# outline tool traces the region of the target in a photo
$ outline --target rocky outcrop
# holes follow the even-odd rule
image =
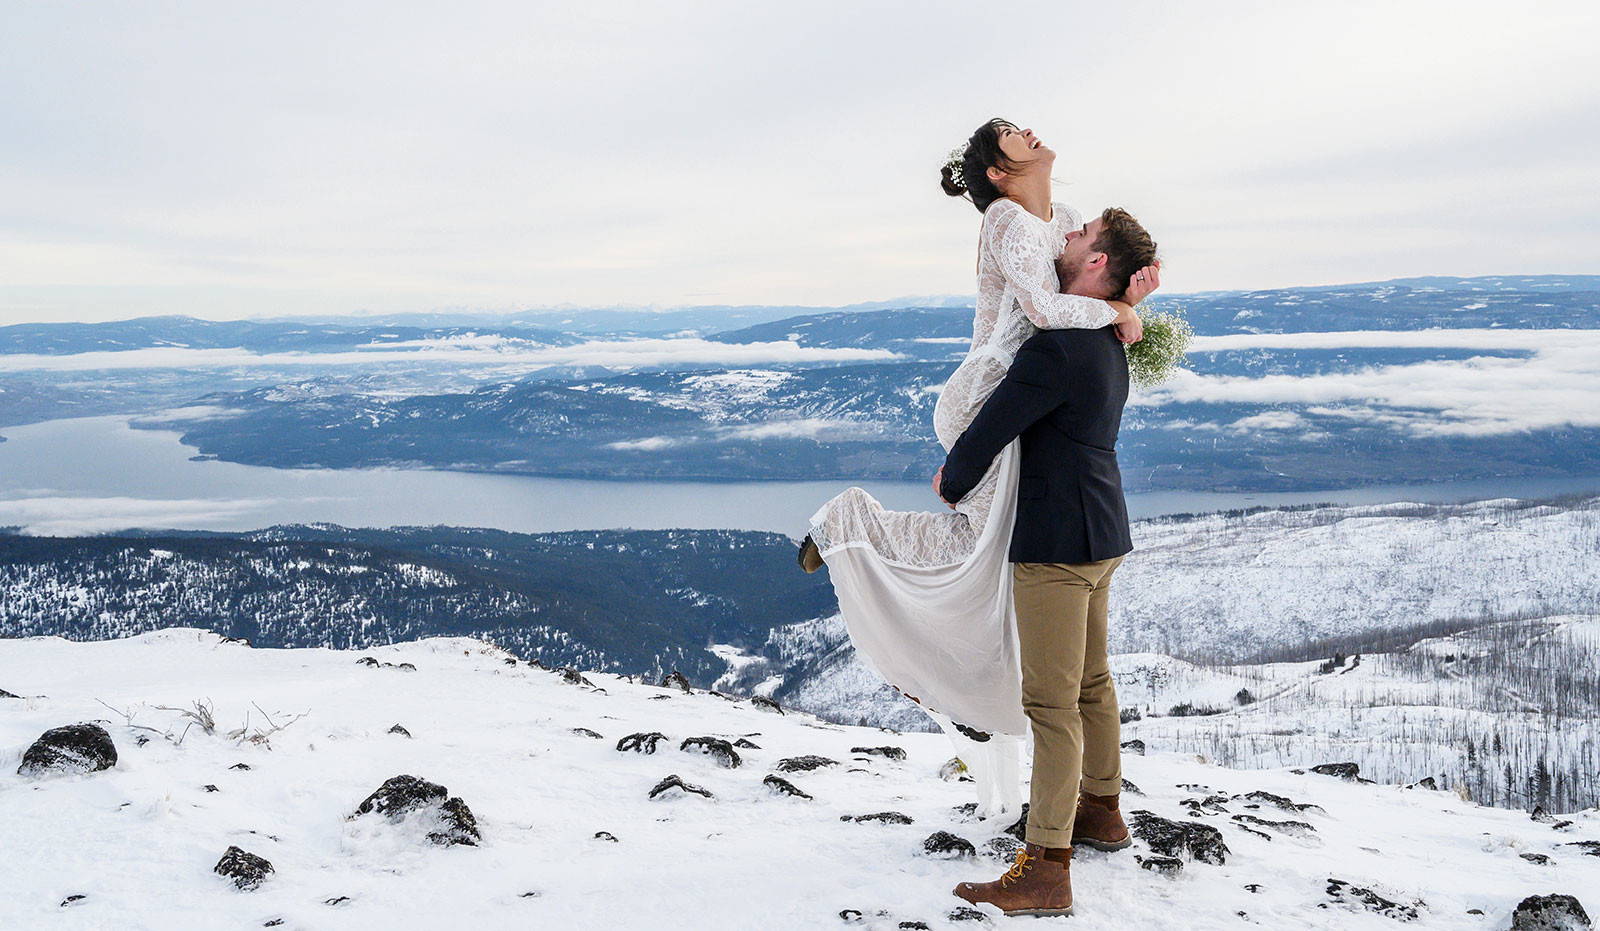
[[[101,726],[90,723],[81,723],[54,728],[45,732],[25,751],[17,771],[19,775],[32,776],[60,773],[88,773],[108,769],[116,765],[118,758],[116,747],[109,733]]]
[[[480,838],[475,818],[466,803],[458,797],[450,797],[445,787],[412,775],[400,775],[391,778],[360,803],[351,817],[374,813],[382,815],[391,821],[398,821],[412,812],[434,809],[437,825],[427,836],[428,840],[441,845],[475,845]]]
[[[774,774],[769,774],[763,779],[763,784],[777,794],[790,796],[809,800],[814,799],[811,795],[796,787],[793,783]]]
[[[1510,931],[1585,931],[1592,928],[1592,923],[1581,903],[1573,896],[1564,894],[1531,895],[1522,900],[1513,912]]]
[[[275,871],[273,865],[265,859],[235,846],[230,846],[214,867],[214,872],[230,879],[239,890],[248,891],[256,889]]]
[[[696,752],[712,756],[723,768],[738,768],[742,762],[741,758],[728,741],[710,736],[688,738],[681,742],[679,751]]]
[[[1173,857],[1184,855],[1199,861],[1219,865],[1224,864],[1230,852],[1220,833],[1215,827],[1195,822],[1181,822],[1164,819],[1144,809],[1131,812],[1130,830],[1133,836],[1144,842],[1150,850],[1159,855]]]
[[[839,765],[837,761],[825,757],[814,755],[805,755],[801,756],[782,759],[776,764],[776,769],[780,772],[793,772],[812,771],[819,768]]]
[[[615,748],[622,752],[631,751],[643,754],[654,754],[659,740],[665,739],[665,735],[659,732],[641,732],[628,735],[620,739]]]
[[[973,858],[976,854],[974,846],[970,841],[946,831],[936,831],[923,841],[923,851],[928,856],[946,859]]]
[[[907,757],[905,752],[901,747],[888,746],[872,747],[858,746],[851,748],[850,753],[872,756],[879,756],[896,761],[904,761]]]
[[[702,787],[685,782],[676,774],[671,774],[664,778],[653,787],[648,794],[649,799],[682,797],[688,795],[696,795],[709,799],[714,798],[713,793]]]

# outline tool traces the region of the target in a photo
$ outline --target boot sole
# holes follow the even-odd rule
[[[805,573],[812,574],[819,570],[824,564],[819,551],[814,543],[808,535],[800,547],[797,561]]]
[[[1073,838],[1073,846],[1086,846],[1104,852],[1113,852],[1124,849],[1132,845],[1134,839],[1130,836],[1119,842],[1111,843],[1088,838]]]
[[[1064,908],[1051,909],[1043,908],[1009,910],[1002,913],[1007,917],[1044,917],[1071,916],[1073,912],[1072,906]]]

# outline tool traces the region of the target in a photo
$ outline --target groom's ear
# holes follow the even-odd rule
[[[1099,252],[1092,252],[1086,258],[1086,267],[1090,269],[1097,270],[1105,268],[1109,262],[1109,257],[1107,253]]]

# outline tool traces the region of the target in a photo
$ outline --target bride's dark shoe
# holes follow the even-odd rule
[[[807,573],[814,573],[824,565],[823,561],[817,546],[811,536],[807,533],[800,545],[798,555],[798,562],[801,568]]]

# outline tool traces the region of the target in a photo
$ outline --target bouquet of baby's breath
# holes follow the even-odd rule
[[[1183,306],[1178,304],[1141,305],[1139,312],[1143,325],[1143,339],[1127,347],[1130,383],[1139,388],[1146,389],[1158,385],[1172,377],[1181,366],[1193,336],[1193,329],[1186,319]]]

